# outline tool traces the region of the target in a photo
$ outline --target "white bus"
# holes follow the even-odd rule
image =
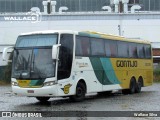
[[[41,102],[49,100],[49,98],[56,96],[69,97],[75,101],[82,101],[85,97],[86,93],[100,92],[116,90],[122,89],[124,93],[133,93],[141,91],[141,87],[145,86],[152,85],[153,76],[152,73],[153,72],[152,65],[151,48],[150,43],[145,41],[137,41],[129,40],[125,38],[116,36],[109,35],[93,32],[87,32],[67,31],[63,30],[55,31],[50,30],[48,31],[41,31],[21,34],[17,39],[15,46],[13,48],[12,73],[12,89],[14,94],[19,95],[31,97],[35,97]],[[7,51],[12,47],[4,48],[3,55],[3,59],[6,60]]]

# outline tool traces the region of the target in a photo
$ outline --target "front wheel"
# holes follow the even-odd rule
[[[49,97],[36,97],[37,100],[41,102],[46,102],[51,98]]]
[[[83,101],[85,99],[86,89],[85,84],[81,82],[80,81],[77,85],[76,90],[76,95],[72,96],[70,96],[70,99],[76,102]]]

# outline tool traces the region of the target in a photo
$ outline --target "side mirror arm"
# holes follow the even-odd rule
[[[53,45],[52,50],[52,59],[57,60],[58,60],[58,48],[62,45],[60,44],[56,44],[58,45]]]

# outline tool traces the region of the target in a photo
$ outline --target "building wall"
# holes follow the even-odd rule
[[[84,31],[88,31],[88,30],[101,32],[109,34],[113,34],[118,35],[120,34],[128,38],[142,39],[147,40],[151,42],[159,42],[160,36],[159,32],[160,30],[160,14],[87,14],[71,15],[67,15],[63,14],[61,15],[43,15],[41,21],[35,23],[23,21],[6,21],[2,18],[5,16],[0,16],[0,46],[4,45],[4,44],[7,46],[11,45],[9,44],[14,45],[19,34],[26,32],[38,31],[45,30],[69,30]],[[0,47],[0,65],[4,65],[8,63],[2,62],[2,58],[1,56],[3,48],[4,47]]]
[[[153,56],[160,56],[160,48],[153,48]]]
[[[21,33],[34,31],[47,30],[71,30],[82,31],[86,31],[88,30],[101,32],[111,34],[119,35],[119,34],[128,38],[132,38],[141,39],[147,40],[151,42],[158,42],[160,38],[160,33],[159,35],[160,27],[160,14],[153,15],[145,14],[147,15],[127,14],[129,15],[123,14],[111,14],[113,15],[107,14],[103,14],[101,15],[59,15],[45,16],[47,15],[42,16],[42,20],[36,23],[29,22],[23,21],[8,21],[2,20],[3,16],[0,17],[0,44],[15,44],[17,36]],[[147,18],[146,16],[151,16]]]

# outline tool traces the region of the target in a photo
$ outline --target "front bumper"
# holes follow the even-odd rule
[[[16,86],[12,86],[12,90],[14,94],[22,96],[35,97],[41,97],[39,96],[44,97],[50,97],[57,96],[57,85],[52,85],[54,86],[47,86],[39,88],[23,88]]]

